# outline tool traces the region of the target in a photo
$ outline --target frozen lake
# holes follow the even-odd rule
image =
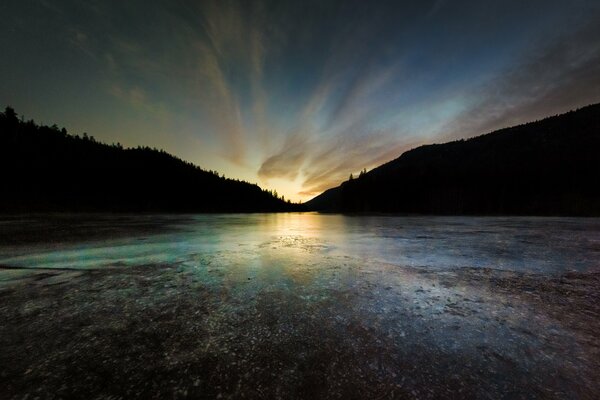
[[[236,263],[243,259],[249,268],[269,267],[270,262],[298,261],[303,257],[328,259],[342,257],[365,263],[387,263],[402,266],[441,269],[460,267],[480,267],[527,272],[558,273],[570,270],[587,271],[600,267],[600,219],[500,217],[412,217],[350,216],[309,213],[276,214],[103,216],[65,216],[0,219],[0,265],[34,268],[98,268],[117,265],[133,266],[160,263],[182,263],[186,265],[200,265],[204,257],[218,256],[223,264]]]
[[[350,216],[307,213],[303,214],[90,216],[48,215],[0,218],[0,377],[0,397],[133,398],[501,398],[594,399],[600,396],[600,220],[575,218]]]

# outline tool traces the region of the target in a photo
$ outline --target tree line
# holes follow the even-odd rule
[[[169,154],[163,150],[143,146],[124,148],[120,143],[104,144],[84,132],[82,136],[69,134],[65,128],[41,125],[18,116],[14,109],[8,107],[0,115],[0,169],[2,177],[2,195],[0,199],[0,212],[65,211],[177,212],[249,212],[294,211],[300,209],[300,205],[286,201],[274,192],[261,189],[258,185],[239,180],[226,178],[215,171],[203,169]]]

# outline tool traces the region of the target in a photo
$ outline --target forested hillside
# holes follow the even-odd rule
[[[298,205],[291,204],[254,184],[222,177],[215,172],[202,169],[160,150],[141,147],[124,149],[120,144],[109,145],[99,142],[85,134],[81,137],[68,134],[65,128],[41,126],[32,121],[21,120],[12,108],[8,107],[0,116],[0,161],[1,181],[0,212],[63,211],[115,211],[148,212],[152,211],[187,212],[237,212],[282,211],[297,209]]]
[[[406,152],[396,159],[320,195],[305,204],[311,210],[354,212],[384,212],[442,214],[591,215],[600,215],[600,103],[568,113],[505,129],[470,139],[441,144],[426,145]]]

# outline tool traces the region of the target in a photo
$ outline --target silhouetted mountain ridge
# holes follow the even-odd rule
[[[0,199],[0,212],[63,211],[107,211],[232,212],[291,211],[300,206],[283,201],[271,192],[263,190],[256,185],[219,176],[216,172],[204,170],[162,151],[145,147],[123,149],[120,144],[110,145],[97,142],[93,137],[69,135],[64,128],[41,126],[32,121],[21,120],[11,108],[7,107],[5,112],[0,114],[0,169],[2,173],[2,195]]]
[[[600,215],[600,103],[560,115],[478,136],[470,139],[422,146],[403,153],[400,157],[325,192],[306,203],[308,209],[324,211],[359,212],[381,212],[443,214],[587,215]]]

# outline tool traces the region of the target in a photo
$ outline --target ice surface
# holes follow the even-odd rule
[[[130,217],[117,215],[94,219],[76,218],[46,221],[43,216],[36,219],[1,221],[0,226],[4,232],[0,238],[0,265],[34,268],[98,268],[117,264],[131,266],[158,263],[195,263],[200,256],[218,255],[225,259],[251,254],[261,259],[288,256],[294,258],[316,253],[322,256],[342,256],[368,263],[382,262],[399,265],[442,269],[460,267],[487,267],[506,270],[554,273],[569,270],[582,271],[597,267],[600,256],[600,219],[501,217],[414,217],[350,216],[309,213],[285,214],[208,215]],[[19,243],[9,243],[11,231],[18,231]],[[57,241],[40,240],[32,243],[31,237],[52,238],[57,236]],[[115,232],[114,226],[122,227]]]
[[[600,387],[600,219],[551,218],[395,217],[304,214],[254,214],[250,215],[41,216],[0,220],[0,388],[0,398],[33,398],[50,393],[57,398],[434,398],[549,398],[599,398]]]

